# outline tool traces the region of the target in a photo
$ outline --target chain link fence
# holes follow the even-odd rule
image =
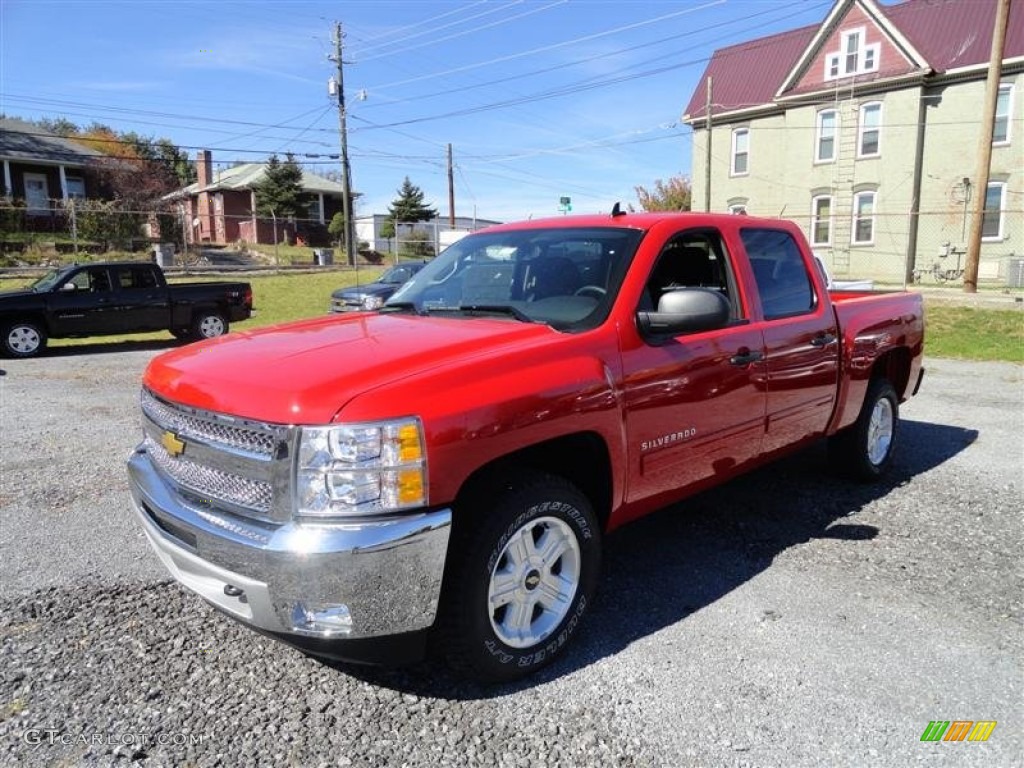
[[[342,263],[348,259],[339,245],[342,234],[318,218],[291,217],[285,218],[255,216],[247,212],[216,211],[207,217],[193,216],[181,209],[132,209],[122,203],[80,199],[53,200],[45,207],[29,207],[22,201],[0,200],[0,266],[44,261],[72,254],[101,254],[109,252],[151,252],[188,261],[200,260],[203,249],[233,247],[275,256],[280,247],[309,248],[307,259],[313,263]],[[393,237],[385,238],[371,226],[365,232],[356,218],[356,237],[360,260],[380,264],[397,258],[430,258],[475,227],[446,228],[435,222],[414,225],[400,224]]]
[[[341,234],[331,232],[328,225],[314,218],[276,219],[224,212],[202,221],[175,210],[131,210],[116,202],[71,199],[52,201],[48,209],[31,209],[19,202],[0,200],[0,266],[10,266],[25,260],[40,262],[39,255],[102,254],[111,251],[167,254],[187,263],[200,257],[202,248],[228,245],[271,254],[277,245],[310,248],[307,258],[310,263],[342,263],[347,260],[336,244]],[[971,212],[962,208],[908,214],[875,214],[868,216],[793,217],[837,279],[870,279],[882,285],[960,283],[965,267]],[[1024,288],[1024,208],[1008,208],[985,216],[978,283]],[[362,229],[357,217],[357,239],[361,260],[383,264],[399,258],[430,258],[474,227],[450,230],[436,222],[397,226],[394,237],[385,238],[371,226]]]
[[[805,233],[812,248],[826,262],[835,277],[870,279],[882,284],[954,284],[962,282],[970,233],[971,212],[960,210],[926,211],[916,214],[879,214],[857,217],[793,217]],[[985,215],[978,277],[979,283],[1024,288],[1024,207]]]

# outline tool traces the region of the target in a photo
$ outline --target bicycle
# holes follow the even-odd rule
[[[939,283],[946,283],[962,279],[965,270],[961,263],[961,258],[966,252],[966,248],[958,248],[945,243],[939,253],[938,258],[929,268],[920,268],[913,271],[915,283],[919,283],[924,276],[929,276]],[[957,255],[956,268],[946,268],[944,261],[951,255]]]

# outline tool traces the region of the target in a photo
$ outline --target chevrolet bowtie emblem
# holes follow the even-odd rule
[[[165,431],[161,439],[161,443],[169,455],[173,457],[179,456],[185,451],[186,443],[171,431]]]

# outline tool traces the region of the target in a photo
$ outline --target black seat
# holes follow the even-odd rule
[[[565,257],[540,257],[531,263],[527,280],[526,298],[531,301],[554,296],[571,296],[580,287],[580,280],[579,271],[573,261]]]

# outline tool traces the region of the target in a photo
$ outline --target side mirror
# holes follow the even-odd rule
[[[720,291],[706,288],[687,288],[669,291],[660,298],[657,312],[637,312],[637,324],[643,335],[677,335],[712,330],[724,327],[731,321],[731,307],[729,301]]]
[[[77,290],[77,286],[72,282],[67,282],[62,285],[60,289],[61,291],[70,292]]]

